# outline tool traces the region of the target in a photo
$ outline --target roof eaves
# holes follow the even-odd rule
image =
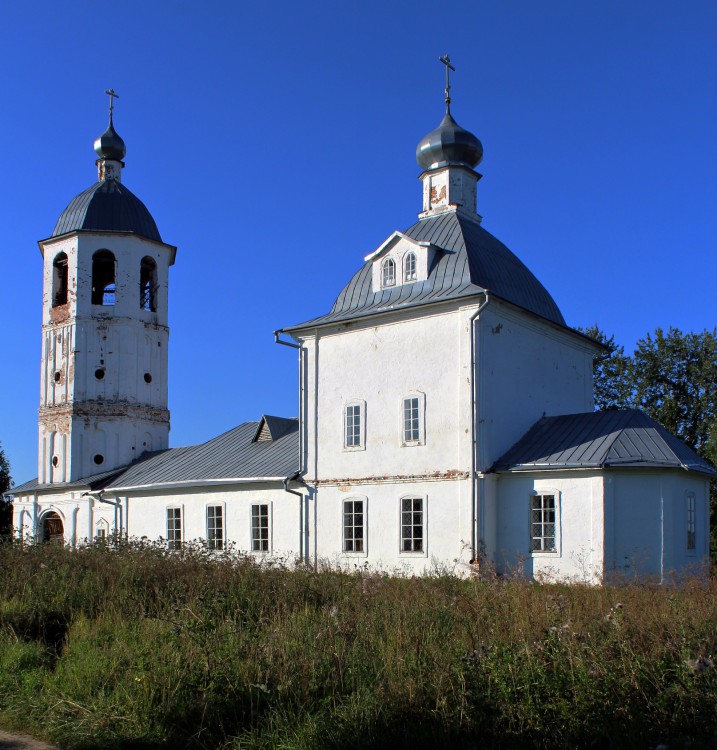
[[[208,479],[177,480],[165,482],[153,482],[145,484],[135,485],[109,485],[104,489],[116,492],[141,491],[152,490],[156,489],[161,490],[179,488],[187,488],[201,486],[218,486],[244,484],[277,482],[281,482],[286,478],[283,475],[279,476],[245,477],[212,478]]]

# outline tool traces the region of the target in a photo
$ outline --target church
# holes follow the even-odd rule
[[[476,205],[482,142],[453,119],[447,79],[444,118],[416,146],[422,192],[417,222],[371,248],[326,315],[275,331],[276,342],[294,348],[299,364],[299,418],[262,415],[200,445],[169,448],[168,369],[168,277],[178,249],[164,241],[148,208],[122,182],[126,145],[114,128],[112,89],[108,129],[94,142],[98,180],[68,204],[50,237],[39,242],[43,258],[42,345],[37,478],[13,489],[14,529],[17,537],[76,545],[113,537],[161,539],[172,550],[195,540],[214,550],[234,549],[259,560],[418,575],[433,571],[524,576],[531,579],[601,583],[621,576],[663,579],[707,566],[709,547],[709,482],[717,471],[645,414],[632,410],[593,411],[593,360],[604,353],[600,344],[569,327],[551,295],[517,256],[484,228]]]

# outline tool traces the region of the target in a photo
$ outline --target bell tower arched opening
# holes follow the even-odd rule
[[[147,311],[155,312],[157,308],[156,304],[157,280],[157,265],[154,259],[146,255],[141,261],[140,270],[140,309]]]
[[[68,258],[66,253],[60,252],[55,258],[53,262],[52,304],[55,307],[66,304],[68,300]]]
[[[114,254],[108,250],[100,250],[94,253],[92,260],[92,304],[96,305],[111,306],[115,304],[116,294],[116,263]]]

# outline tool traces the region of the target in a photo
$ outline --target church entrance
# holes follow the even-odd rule
[[[64,544],[64,529],[61,517],[55,512],[50,512],[45,515],[42,520],[42,541],[61,544]]]

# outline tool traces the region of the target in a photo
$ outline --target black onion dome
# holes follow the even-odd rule
[[[156,223],[145,205],[123,184],[115,180],[104,180],[94,184],[89,188],[74,198],[60,216],[51,236],[53,237],[77,230],[132,232],[151,240],[162,242]]]
[[[416,157],[419,166],[426,170],[449,165],[462,165],[473,168],[481,162],[483,155],[483,148],[479,139],[474,135],[457,124],[448,111],[439,126],[427,135],[417,144]]]
[[[113,125],[111,118],[107,130],[94,141],[94,149],[100,159],[101,158],[118,161],[122,161],[126,154],[126,147],[124,141],[115,131]]]

